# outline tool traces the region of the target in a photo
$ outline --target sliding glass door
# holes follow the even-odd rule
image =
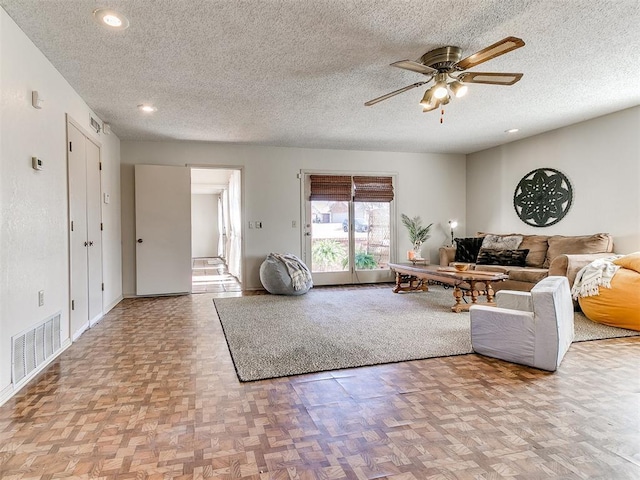
[[[306,219],[303,231],[304,237],[304,260],[311,270],[315,285],[326,285],[368,283],[391,281],[392,277],[388,267],[392,250],[392,231],[391,212],[393,196],[393,184],[392,177],[387,177],[305,174],[305,187],[304,191]]]

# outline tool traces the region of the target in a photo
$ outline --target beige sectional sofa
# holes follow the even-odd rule
[[[517,249],[528,249],[525,266],[484,265],[472,266],[479,269],[506,273],[510,276],[507,281],[494,283],[495,290],[507,289],[512,290],[529,291],[539,281],[547,276],[556,275],[566,276],[571,286],[579,269],[598,258],[611,256],[613,251],[613,239],[610,234],[602,233],[583,236],[566,236],[522,235],[522,242]],[[440,247],[440,266],[448,266],[455,262],[456,247]],[[480,237],[488,235],[487,233],[477,233]],[[520,234],[507,234],[511,236]],[[491,235],[506,236],[500,234]]]

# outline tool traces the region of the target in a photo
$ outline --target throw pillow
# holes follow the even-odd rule
[[[498,250],[513,250],[518,249],[523,239],[522,235],[490,235],[485,236],[482,243],[482,248]]]
[[[523,235],[522,243],[517,247],[520,249],[529,249],[529,253],[526,260],[526,266],[538,268],[543,268],[543,264],[548,250],[548,236],[540,235]]]
[[[622,257],[617,259],[613,261],[613,263],[627,269],[633,270],[636,272],[640,273],[640,252],[636,252]]]
[[[497,249],[487,249],[483,247],[479,252],[476,263],[478,265],[492,265],[513,266],[524,267],[526,264],[526,257],[529,252],[529,249],[505,249],[501,250]]]
[[[482,244],[483,238],[481,237],[471,237],[467,238],[455,238],[456,248],[454,261],[458,262],[475,263],[477,256]]]
[[[599,233],[594,235],[582,236],[560,236],[558,235],[549,237],[548,242],[549,246],[544,264],[544,267],[548,268],[553,260],[558,256],[562,254],[580,254],[607,253],[613,251],[613,240],[610,234],[604,233]]]

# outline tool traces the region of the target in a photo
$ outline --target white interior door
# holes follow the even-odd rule
[[[87,138],[86,143],[86,186],[87,192],[86,201],[87,223],[87,239],[88,245],[87,249],[88,263],[88,314],[91,326],[101,318],[103,309],[102,268],[101,189],[100,160],[100,148]]]
[[[70,231],[70,259],[71,329],[75,338],[103,316],[102,266],[102,253],[100,147],[87,137],[81,129],[68,120],[67,124],[68,138],[68,176]]]
[[[73,335],[89,327],[88,290],[88,267],[87,214],[86,190],[87,190],[85,137],[80,130],[68,122],[68,159],[70,242],[70,292],[71,296],[70,329]]]
[[[186,167],[146,165],[135,165],[136,255],[136,295],[154,295],[187,293],[191,292],[191,186],[190,169]]]

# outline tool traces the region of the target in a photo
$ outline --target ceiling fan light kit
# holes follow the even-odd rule
[[[522,77],[523,73],[471,72],[464,71],[525,45],[522,39],[515,37],[507,37],[461,60],[462,51],[459,47],[453,46],[440,47],[423,54],[419,61],[403,60],[390,64],[392,66],[422,74],[430,78],[425,81],[416,83],[365,102],[365,106],[370,106],[409,90],[426,84],[435,79],[434,85],[427,89],[420,103],[423,108],[423,112],[429,112],[449,103],[451,97],[450,93],[457,98],[464,96],[468,90],[467,84],[474,83],[508,86],[517,83]],[[445,114],[443,109],[440,114]]]
[[[456,81],[452,82],[449,86],[452,92],[456,98],[460,98],[464,96],[468,91],[468,86],[467,86],[456,80]]]
[[[433,88],[430,88],[426,90],[424,95],[423,98],[420,103],[426,108],[428,106],[432,104],[433,96]]]

